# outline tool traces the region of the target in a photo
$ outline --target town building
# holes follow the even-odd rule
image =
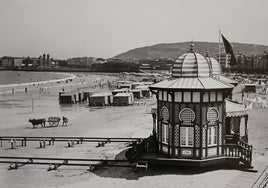
[[[6,68],[10,68],[14,66],[14,59],[11,57],[6,56],[2,57],[2,67]]]
[[[14,57],[14,67],[21,67],[23,59],[23,58],[18,57]]]

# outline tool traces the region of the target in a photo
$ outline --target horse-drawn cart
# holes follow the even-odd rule
[[[47,121],[45,122],[47,122],[52,126],[58,127],[56,126],[58,126],[61,119],[60,117],[49,117]]]
[[[61,119],[62,118],[58,117],[54,116],[55,117],[50,117],[47,119],[44,118],[40,119],[29,119],[29,122],[32,123],[34,129],[35,128],[36,128],[37,125],[41,125],[42,128],[44,128],[47,121],[51,127],[56,127],[58,126]],[[67,125],[68,119],[65,117],[63,117],[63,125],[65,124],[66,127]]]

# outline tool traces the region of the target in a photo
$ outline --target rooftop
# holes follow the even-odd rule
[[[194,51],[193,47],[194,47],[193,43],[192,42],[190,51],[179,56],[175,62],[172,69],[172,77],[178,78],[185,77],[209,77],[210,75],[210,71],[209,67],[210,67],[208,62],[205,57],[198,53]]]
[[[195,78],[178,78],[180,79],[172,78],[168,79],[150,86],[151,89],[163,88],[164,89],[174,89],[172,90],[181,89],[229,89],[233,88],[233,85],[223,82],[215,78],[211,77],[199,77]]]

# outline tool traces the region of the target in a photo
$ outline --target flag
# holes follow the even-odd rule
[[[232,66],[237,64],[233,51],[232,47],[228,40],[222,35],[221,35],[222,37],[225,49],[225,52],[231,55],[230,65]]]

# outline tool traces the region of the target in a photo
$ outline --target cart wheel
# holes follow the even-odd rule
[[[49,121],[49,124],[52,126],[58,126],[59,122],[60,121]]]

